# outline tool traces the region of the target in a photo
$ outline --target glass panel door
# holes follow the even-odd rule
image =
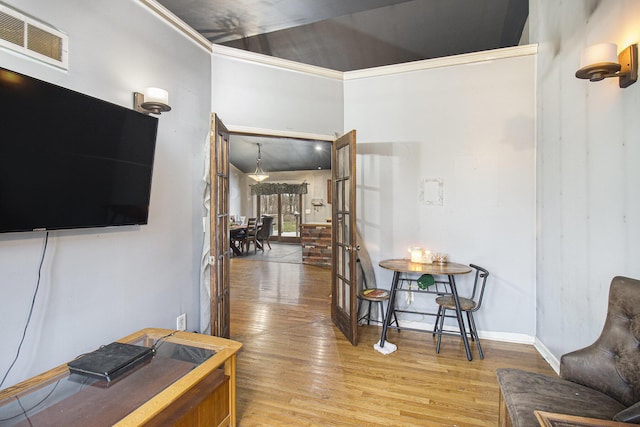
[[[280,194],[281,208],[281,225],[282,231],[280,236],[287,239],[300,239],[301,199],[300,194]]]
[[[226,338],[230,337],[230,252],[228,224],[229,226],[229,156],[229,132],[216,114],[211,115],[210,151],[210,180],[211,184],[210,211],[210,255],[211,260],[210,279],[210,301],[211,335]]]
[[[274,218],[272,235],[271,240],[277,240],[277,238],[280,234],[280,223],[278,220],[279,215],[278,212],[278,197],[277,193],[272,195],[267,195],[259,196],[260,217],[264,215],[270,216]]]
[[[358,341],[357,320],[357,294],[356,267],[357,249],[355,233],[355,177],[356,135],[354,130],[336,140],[333,145],[332,152],[332,191],[333,195],[332,210],[332,320],[354,346]]]
[[[302,197],[298,194],[275,194],[271,195],[264,195],[260,196],[258,201],[260,216],[267,215],[274,217],[272,241],[292,242],[297,243],[301,242],[300,231],[300,226],[302,219]]]

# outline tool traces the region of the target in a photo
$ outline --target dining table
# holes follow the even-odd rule
[[[383,348],[387,337],[387,332],[396,309],[395,305],[396,295],[399,290],[398,286],[402,278],[409,280],[411,276],[428,274],[447,278],[444,282],[440,281],[440,283],[445,283],[449,286],[450,292],[455,302],[456,317],[468,360],[471,361],[472,357],[466,332],[455,279],[456,276],[467,274],[473,270],[467,265],[449,262],[441,262],[425,263],[413,262],[409,259],[387,259],[379,262],[379,267],[393,271],[393,277],[389,293],[390,295],[384,320],[379,346]],[[411,329],[398,326],[390,326],[399,330],[404,329]],[[440,292],[425,291],[424,293],[441,294]],[[435,313],[428,313],[426,312],[421,314],[437,316]],[[416,330],[423,332],[425,330]]]
[[[235,256],[239,256],[243,255],[242,247],[237,245],[238,240],[237,236],[241,234],[245,234],[247,229],[247,224],[234,224],[229,226],[229,233],[230,237],[229,240],[230,248]]]
[[[237,245],[238,239],[234,239],[234,235],[236,236],[241,233],[246,235],[248,224],[233,224],[228,227],[230,237],[229,240],[230,248],[235,256],[243,256],[244,254],[241,245],[240,247]],[[256,226],[256,233],[259,231],[262,225],[263,224],[259,223]],[[256,241],[258,249],[262,249],[260,242]]]

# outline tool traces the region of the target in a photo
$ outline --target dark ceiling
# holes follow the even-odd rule
[[[230,162],[244,173],[255,172],[258,153],[257,143],[261,143],[261,166],[264,172],[306,170],[331,170],[331,143],[326,141],[316,141],[269,137],[262,137],[238,135],[230,135]]]
[[[164,6],[213,43],[219,44],[339,71],[348,71],[519,45],[528,15],[528,0],[157,0]],[[262,166],[267,171],[330,169],[330,154],[323,157],[315,150],[315,142],[269,138],[263,139],[233,135],[231,141],[230,162],[247,174],[256,168],[257,142],[263,142]]]
[[[212,42],[272,56],[340,71],[347,71],[493,49],[518,45],[528,16],[528,0],[159,0],[159,2]]]

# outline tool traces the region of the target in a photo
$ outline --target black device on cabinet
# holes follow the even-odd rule
[[[147,224],[158,119],[115,104],[111,103],[5,69],[0,68],[0,232],[29,231]]]

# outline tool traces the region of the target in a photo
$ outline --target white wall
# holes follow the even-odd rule
[[[480,264],[491,272],[484,308],[477,315],[478,328],[517,340],[532,341],[535,331],[535,180],[534,99],[535,56],[523,56],[511,58],[345,81],[345,129],[357,129],[358,225],[375,266],[382,259],[408,257],[407,247],[422,246],[432,251],[446,252],[452,262]],[[426,179],[440,179],[443,183],[443,201],[441,207],[423,204],[420,198],[421,182]],[[388,287],[393,273],[376,267],[377,285]],[[403,314],[404,320],[431,324],[434,318]],[[415,298],[413,307],[430,308],[425,299]],[[470,291],[462,284],[461,293]],[[399,304],[407,304],[401,297]]]
[[[604,42],[618,43],[618,51],[630,44],[640,42],[640,2],[635,0],[569,1],[550,2],[537,0],[531,2],[531,40],[539,43],[537,80],[538,204],[537,304],[538,308],[537,337],[555,357],[594,342],[602,329],[607,308],[608,287],[613,276],[619,275],[640,278],[640,200],[638,186],[640,179],[640,123],[637,119],[640,99],[640,82],[621,90],[616,78],[594,83],[575,78],[574,73],[579,67],[581,50],[589,45]]]
[[[229,215],[238,215],[247,216],[250,209],[247,202],[247,198],[245,193],[243,190],[246,185],[247,178],[244,173],[232,164],[230,164],[229,191]]]
[[[257,128],[331,135],[342,132],[344,119],[343,110],[343,89],[341,80],[250,62],[214,52],[212,59],[212,111],[216,112],[226,125],[245,126]]]
[[[302,220],[303,223],[326,223],[326,220],[332,216],[332,209],[331,200],[329,200],[327,181],[331,179],[331,170],[313,170],[311,171],[304,171],[306,175],[302,178],[308,183],[308,193],[303,196],[303,208],[304,212]],[[321,199],[323,204],[320,206],[312,206],[312,199]]]
[[[3,386],[3,388],[144,327],[174,328],[176,316],[185,311],[190,330],[197,326],[199,261],[202,239],[201,177],[203,168],[202,148],[208,133],[210,98],[210,55],[163,22],[134,0],[80,2],[72,0],[41,1],[37,0],[5,0],[6,4],[54,26],[69,35],[69,71],[63,71],[0,49],[0,66],[127,107],[132,106],[132,92],[148,86],[159,86],[168,90],[173,111],[160,116],[151,198],[149,224],[144,226],[52,232],[43,267],[43,273],[33,315],[19,359]],[[43,232],[0,234],[0,342],[0,375],[4,375],[16,352],[33,295],[43,241]]]

